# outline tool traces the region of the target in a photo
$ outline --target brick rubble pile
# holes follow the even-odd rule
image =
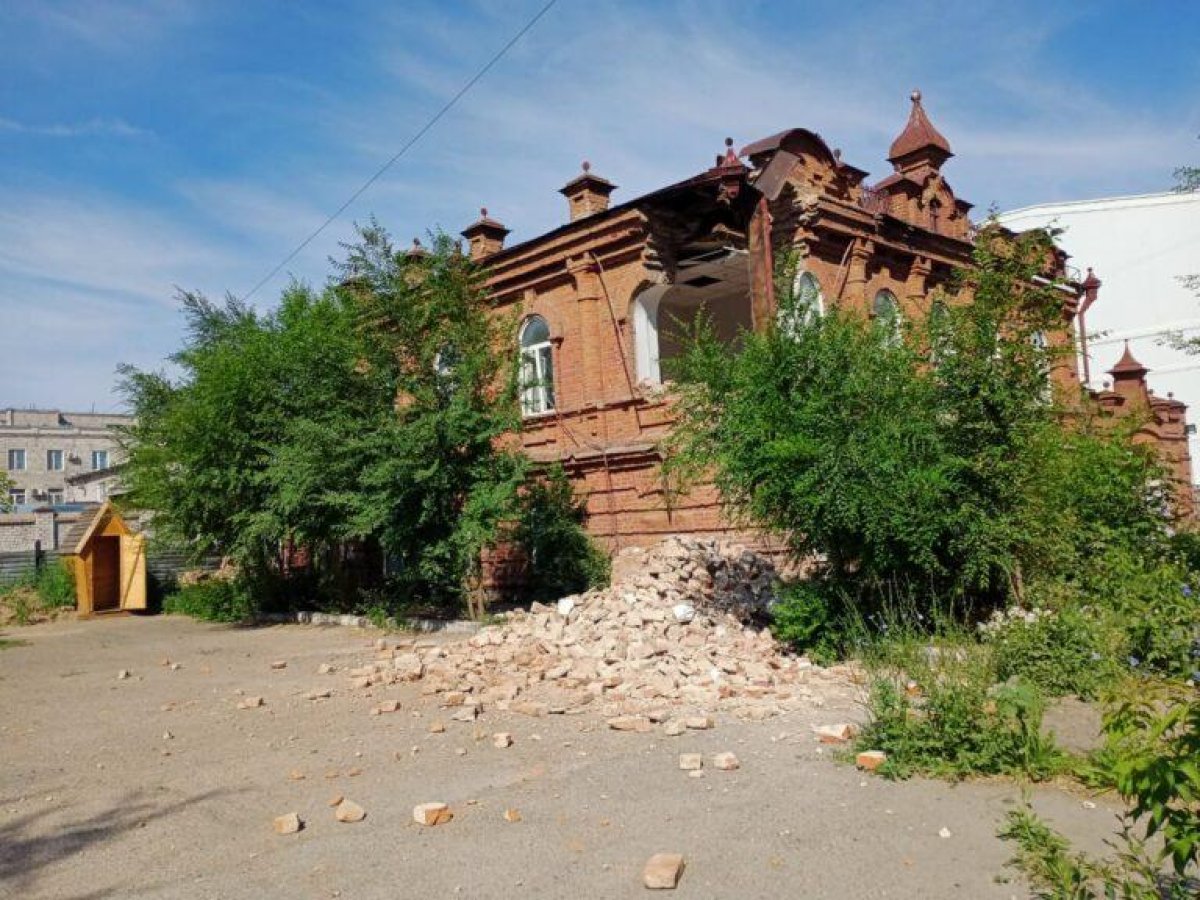
[[[687,538],[670,538],[649,550],[629,549],[616,556],[611,587],[562,598],[554,605],[533,604],[530,610],[509,613],[499,625],[486,627],[467,640],[446,644],[422,641],[384,650],[374,662],[351,673],[356,687],[420,680],[423,695],[437,695],[442,706],[460,708],[457,717],[471,718],[488,707],[535,715],[593,710],[606,715],[645,715],[657,721],[685,708],[707,711],[723,707],[745,718],[762,719],[796,706],[817,701],[832,689],[848,687],[847,673],[837,668],[823,669],[783,651],[762,622],[774,599],[775,569],[768,559],[737,545]]]

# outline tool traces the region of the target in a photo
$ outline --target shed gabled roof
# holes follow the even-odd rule
[[[80,553],[95,530],[104,518],[104,513],[111,508],[111,503],[107,502],[83,509],[80,513],[78,519],[68,530],[60,541],[62,552],[76,555]]]

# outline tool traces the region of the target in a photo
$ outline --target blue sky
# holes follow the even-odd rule
[[[958,154],[944,170],[958,194],[986,208],[1166,190],[1174,167],[1200,160],[1200,2],[782,2],[559,0],[556,6],[429,135],[254,299],[271,304],[290,274],[319,283],[355,222],[373,213],[403,241],[439,226],[457,233],[486,205],[522,241],[565,220],[565,202],[556,192],[587,158],[629,198],[709,166],[727,134],[740,145],[792,125],[815,129],[874,179],[887,174],[886,149],[906,118],[909,92],[919,86],[931,117]],[[198,0],[8,0],[0,5],[0,405],[114,409],[114,368],[123,361],[157,369],[182,340],[175,286],[215,295],[246,292],[407,140],[542,4],[543,0],[341,2]]]

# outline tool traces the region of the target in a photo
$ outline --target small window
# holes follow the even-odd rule
[[[876,293],[873,303],[872,313],[876,323],[885,330],[890,343],[898,343],[900,339],[902,322],[899,304],[895,296],[891,291],[884,289]]]
[[[93,450],[91,456],[91,463],[92,470],[102,470],[109,468],[109,456],[107,450]]]
[[[523,326],[520,337],[521,357],[520,379],[522,412],[527,416],[543,414],[555,410],[554,377],[549,325],[542,316],[531,316]]]
[[[48,471],[62,471],[64,466],[64,452],[60,449],[50,449],[46,451],[46,467]]]
[[[795,287],[796,298],[800,305],[814,315],[821,316],[825,313],[824,301],[819,282],[811,272],[802,272],[797,277]]]
[[[25,449],[9,449],[7,455],[7,467],[9,471],[24,471],[26,468],[26,453]]]
[[[48,489],[47,494],[47,502],[53,506],[58,506],[64,504],[64,493],[63,489]]]
[[[26,503],[26,493],[24,489],[10,489],[9,494],[9,499],[13,505],[22,505]]]
[[[810,323],[825,314],[824,301],[819,282],[811,272],[800,271],[796,274],[793,284],[793,295],[791,299],[791,309],[780,309],[779,325],[784,332],[795,336],[798,326]]]

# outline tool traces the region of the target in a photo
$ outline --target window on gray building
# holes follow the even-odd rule
[[[46,452],[46,467],[48,471],[62,471],[64,466],[64,452],[60,449],[48,449]]]
[[[7,456],[7,467],[9,471],[24,471],[26,468],[26,453],[25,449],[9,449]]]
[[[108,450],[94,450],[91,455],[92,469],[97,470],[107,469],[109,465]]]
[[[17,505],[23,505],[26,501],[26,493],[24,489],[10,489],[9,494],[9,498],[12,504]]]
[[[50,505],[55,506],[62,505],[64,502],[64,493],[63,489],[48,489],[47,494],[47,501]]]

